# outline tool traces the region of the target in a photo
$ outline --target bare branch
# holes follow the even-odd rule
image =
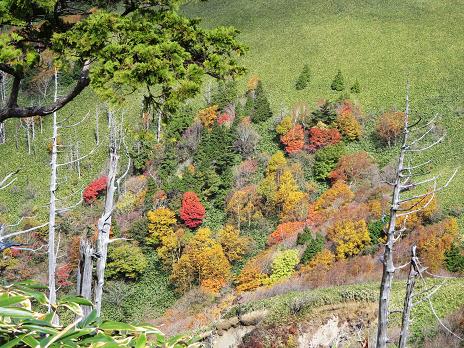
[[[82,123],[89,117],[90,113],[89,111],[81,120],[71,125],[64,126],[60,126],[57,128],[62,128],[66,129],[73,128],[81,124]]]
[[[12,179],[10,179],[20,171],[19,169],[14,172],[12,172],[6,175],[0,182],[0,190],[2,190],[8,187],[18,179],[16,177]]]
[[[61,163],[57,164],[57,167],[65,166],[82,160],[88,157],[94,153],[95,151],[99,146],[97,144],[91,151],[85,155],[67,162],[63,163]]]
[[[443,135],[436,141],[429,145],[419,149],[407,148],[406,151],[413,152],[422,152],[427,150],[433,147],[441,142],[442,142],[445,137],[445,135]]]
[[[0,241],[7,239],[9,239],[16,236],[32,232],[39,229],[44,227],[48,225],[49,224],[48,222],[41,225],[24,230],[16,232],[11,233],[6,235],[0,235]]]

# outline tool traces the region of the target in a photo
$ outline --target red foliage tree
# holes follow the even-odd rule
[[[341,180],[349,184],[356,183],[368,179],[372,179],[372,177],[375,173],[376,169],[376,166],[373,160],[366,151],[365,151],[355,153],[342,156],[339,160],[337,166],[329,175],[330,180],[334,183],[338,180]]]
[[[86,203],[89,204],[93,203],[100,195],[106,191],[107,181],[108,180],[106,176],[103,176],[91,182],[84,190],[83,193],[83,198]]]
[[[63,287],[70,286],[73,284],[70,280],[70,276],[73,268],[70,264],[66,264],[59,266],[56,271],[57,283],[59,286]]]
[[[306,148],[309,152],[313,153],[317,150],[328,145],[332,145],[337,143],[341,141],[342,137],[338,130],[334,128],[327,129],[323,129],[315,127],[312,127],[308,132],[308,144]]]
[[[202,224],[206,212],[204,207],[200,201],[197,195],[193,192],[186,192],[183,196],[182,205],[180,211],[180,217],[184,222],[186,226],[192,229],[197,227]]]
[[[226,123],[231,123],[232,121],[232,116],[227,113],[223,113],[219,115],[217,119],[217,123],[220,125],[222,125]]]
[[[304,132],[303,128],[299,123],[292,128],[284,135],[280,137],[281,142],[285,145],[285,151],[288,153],[294,153],[298,152],[302,150],[304,146]]]

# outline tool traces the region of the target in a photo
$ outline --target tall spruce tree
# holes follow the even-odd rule
[[[255,90],[254,106],[253,110],[252,119],[255,123],[259,123],[263,122],[272,117],[272,111],[261,81],[259,81]]]

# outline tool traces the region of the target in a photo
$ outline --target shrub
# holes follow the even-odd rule
[[[331,89],[335,91],[343,91],[345,88],[344,78],[340,69],[337,73],[334,78],[334,79],[331,84]]]
[[[296,266],[299,262],[299,255],[297,250],[289,249],[280,252],[274,259],[272,263],[272,272],[269,279],[270,283],[273,284],[279,281],[289,277],[293,274]]]
[[[312,112],[313,124],[317,124],[317,123],[321,122],[327,125],[329,125],[334,122],[336,118],[337,113],[336,115],[335,105],[329,101],[325,100],[320,105],[317,109]]]
[[[292,118],[292,116],[288,115],[284,117],[276,127],[276,133],[280,135],[283,135],[289,132],[292,128],[294,125]]]
[[[123,243],[117,246],[110,246],[108,254],[108,260],[106,274],[107,278],[124,277],[130,279],[135,279],[145,270],[148,265],[147,260],[141,249],[137,246],[129,243]]]
[[[180,217],[184,222],[186,226],[192,229],[197,227],[202,224],[206,212],[204,207],[201,203],[197,195],[193,192],[186,192],[183,197],[182,204],[180,211]]]
[[[310,81],[311,77],[311,73],[308,64],[305,64],[295,84],[295,85],[296,90],[301,90],[305,89],[308,85]]]
[[[84,201],[88,204],[91,204],[100,196],[106,191],[108,178],[105,176],[103,176],[91,182],[84,190],[83,193],[83,197]]]
[[[286,222],[278,225],[276,229],[271,233],[268,239],[268,244],[271,245],[277,244],[289,238],[297,236],[299,232],[303,229],[305,223],[301,222]]]
[[[340,144],[328,146],[317,151],[315,157],[315,163],[313,169],[315,178],[319,180],[326,180],[329,174],[335,167],[340,157],[344,154],[345,150],[344,144],[340,143]]]
[[[373,221],[369,222],[368,226],[368,230],[371,242],[374,244],[378,244],[380,241],[380,239],[384,237],[384,222],[380,220],[376,220],[378,221]]]

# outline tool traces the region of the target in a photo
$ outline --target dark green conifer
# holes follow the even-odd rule
[[[297,90],[302,90],[306,88],[309,84],[310,83],[311,75],[310,70],[308,64],[305,64],[295,84],[296,91]]]
[[[331,84],[331,89],[335,91],[342,91],[345,89],[345,85],[343,76],[341,70],[338,70],[338,71],[334,79]]]

